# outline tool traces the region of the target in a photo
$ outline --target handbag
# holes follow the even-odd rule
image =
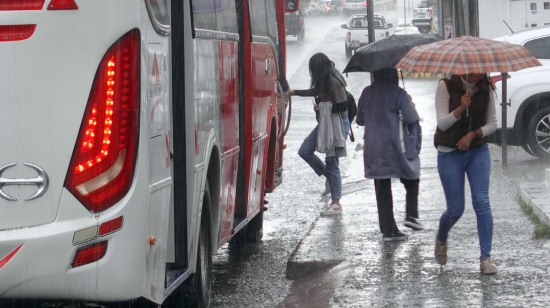
[[[412,123],[405,123],[403,120],[402,107],[400,102],[398,99],[399,128],[399,137],[401,146],[401,150],[405,155],[407,159],[414,159],[420,154],[422,141],[422,129],[419,122],[422,119],[418,119]]]

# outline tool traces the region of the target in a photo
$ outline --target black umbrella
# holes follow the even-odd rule
[[[416,46],[433,43],[444,39],[440,36],[435,34],[417,34],[395,35],[395,34],[387,38],[373,43],[357,50],[350,60],[343,72],[371,72],[383,69],[393,68],[406,53],[411,49]]]

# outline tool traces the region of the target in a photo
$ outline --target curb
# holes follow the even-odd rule
[[[533,212],[539,219],[543,224],[550,226],[550,216],[549,218],[550,210],[550,169],[545,169],[545,181],[541,183],[527,183],[520,185],[520,197],[533,211]]]

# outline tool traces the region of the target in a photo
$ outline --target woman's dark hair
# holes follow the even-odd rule
[[[479,90],[482,91],[488,91],[495,90],[492,79],[487,75],[489,74],[484,74],[482,78],[478,81],[477,85]]]
[[[309,70],[311,78],[311,82],[310,87],[315,90],[319,94],[325,94],[329,93],[331,89],[330,72],[332,68],[332,62],[325,54],[321,53],[317,53],[310,58],[309,65]]]
[[[390,82],[395,85],[398,86],[399,81],[397,71],[396,69],[385,69],[381,70],[378,70],[373,72],[373,76],[375,81],[383,81]]]

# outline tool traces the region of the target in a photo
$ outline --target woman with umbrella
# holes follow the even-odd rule
[[[440,73],[451,75],[451,79],[445,79],[439,83],[436,93],[436,109],[438,122],[434,142],[438,150],[438,168],[448,207],[441,217],[435,245],[435,258],[439,264],[444,265],[447,261],[447,240],[449,231],[461,216],[464,210],[464,183],[466,174],[469,180],[473,206],[477,217],[477,226],[481,252],[480,261],[480,269],[483,274],[497,274],[497,269],[490,259],[493,228],[493,220],[488,196],[490,169],[490,157],[485,138],[496,130],[496,115],[493,94],[494,87],[484,72],[502,72],[503,80],[502,98],[503,104],[503,123],[505,123],[506,95],[505,86],[507,73],[530,67],[542,65],[525,47],[504,42],[474,37],[465,36],[413,48],[397,63],[396,68],[410,72],[421,72]],[[503,135],[503,161],[506,157],[504,144],[505,135]],[[504,133],[506,125],[502,125]]]
[[[399,178],[406,190],[406,215],[405,226],[417,230],[425,229],[418,220],[418,201],[420,160],[416,149],[410,153],[404,152],[401,133],[403,125],[410,125],[419,122],[419,116],[408,94],[398,86],[398,77],[396,68],[373,71],[374,82],[364,89],[359,100],[356,121],[358,125],[365,126],[364,145],[364,167],[365,177],[374,179],[376,197],[378,209],[379,225],[384,241],[397,241],[406,239],[406,235],[399,230],[394,219],[391,183],[391,178]]]
[[[438,169],[447,202],[447,208],[441,217],[435,245],[435,257],[437,262],[442,265],[447,264],[447,241],[450,230],[463,214],[465,206],[464,192],[465,174],[468,178],[472,197],[473,207],[477,217],[477,225],[481,251],[480,262],[480,269],[483,274],[497,274],[497,269],[490,259],[493,229],[493,221],[488,194],[491,162],[486,137],[496,131],[496,114],[493,93],[494,89],[486,74],[471,73],[460,75],[454,75],[449,79],[444,79],[439,82],[436,92],[437,129],[434,138],[434,143],[438,151]]]
[[[301,146],[298,153],[311,167],[319,176],[324,175],[330,185],[331,201],[321,212],[322,216],[342,214],[342,208],[340,201],[342,191],[341,184],[341,176],[339,166],[339,157],[347,156],[345,144],[350,125],[346,106],[347,98],[345,87],[346,83],[343,77],[334,67],[334,63],[323,53],[317,53],[310,58],[309,65],[311,80],[311,87],[307,90],[299,90],[289,89],[289,94],[301,96],[315,96],[314,108],[319,124],[310,134]],[[315,154],[315,150],[326,154],[325,164]]]

